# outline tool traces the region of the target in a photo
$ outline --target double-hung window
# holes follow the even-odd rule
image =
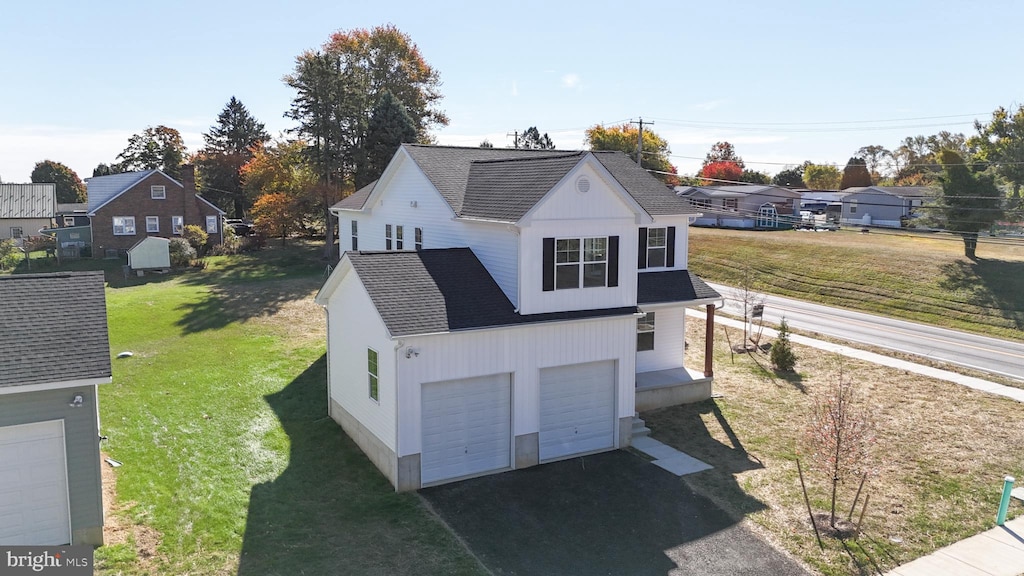
[[[112,218],[113,230],[114,235],[135,235],[136,233],[134,216],[115,216]]]
[[[421,227],[416,227],[414,231],[414,244],[415,250],[419,251],[423,249],[423,231]]]
[[[146,233],[159,233],[159,216],[146,216]]]
[[[218,218],[216,215],[208,215],[205,219],[206,229],[206,233],[213,234],[218,232],[218,226],[217,222]]]
[[[647,312],[644,316],[637,319],[637,351],[645,351],[654,350],[655,320],[655,312]]]
[[[353,251],[358,251],[358,221],[352,219],[351,224],[351,246]]]
[[[649,228],[647,235],[647,267],[664,267],[666,264],[667,240],[667,228]]]
[[[171,218],[172,234],[177,235],[181,235],[183,232],[184,223],[183,225],[183,216],[172,216]]]
[[[152,185],[151,188],[151,199],[159,199],[161,200],[166,199],[166,190],[165,186],[161,185]]]
[[[368,347],[368,362],[367,366],[368,374],[368,394],[371,399],[379,402],[379,375],[378,352]]]
[[[397,225],[385,224],[385,249],[389,251],[392,250],[403,250],[404,242],[403,225]]]

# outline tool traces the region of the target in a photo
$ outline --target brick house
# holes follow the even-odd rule
[[[181,235],[185,226],[194,224],[203,228],[210,236],[210,242],[219,244],[223,241],[222,220],[224,212],[196,193],[194,167],[186,164],[181,170],[181,181],[175,180],[158,169],[87,178],[88,212],[92,229],[94,256],[101,257],[124,253],[141,239],[150,236],[169,238]]]

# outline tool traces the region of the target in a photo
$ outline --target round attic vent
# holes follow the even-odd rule
[[[587,193],[590,189],[590,180],[585,176],[580,176],[576,181],[576,188],[578,192],[583,193]]]

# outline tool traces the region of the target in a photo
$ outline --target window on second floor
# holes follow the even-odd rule
[[[414,244],[415,250],[419,251],[423,249],[423,229],[417,226],[414,231]]]
[[[351,224],[351,246],[353,251],[358,251],[358,221],[352,219]]]
[[[638,269],[665,267],[675,267],[674,255],[675,249],[676,227],[669,226],[660,228],[640,228],[638,235]]]
[[[159,216],[146,216],[146,233],[159,233]]]
[[[152,185],[151,188],[151,199],[166,199],[166,190],[165,186],[161,185]]]
[[[404,246],[404,231],[402,225],[397,225],[385,224],[385,249],[389,251],[392,250],[403,250]]]
[[[132,216],[115,216],[112,218],[113,230],[113,235],[136,235],[135,222],[135,218]]]
[[[618,235],[609,237],[565,238],[544,238],[544,251],[543,290],[547,291],[554,290],[612,286],[618,286]]]

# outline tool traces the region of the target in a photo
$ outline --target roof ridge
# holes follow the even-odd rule
[[[469,150],[492,151],[507,151],[530,152],[544,152],[549,150],[528,149],[522,148],[498,148],[494,147],[488,148],[484,148],[477,146],[441,145],[412,143],[403,143],[401,146],[430,149],[458,149]],[[573,150],[569,149],[557,150],[556,148],[555,152],[584,152],[587,150]]]
[[[588,151],[567,151],[564,153],[557,153],[539,156],[512,158],[481,159],[471,161],[471,164],[491,164],[500,163],[523,162],[529,162],[541,160],[548,160],[578,157],[585,155]]]

